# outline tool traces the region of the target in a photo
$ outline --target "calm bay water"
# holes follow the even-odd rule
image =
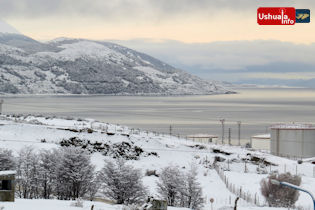
[[[298,122],[315,123],[315,89],[240,89],[238,94],[229,95],[197,96],[159,97],[125,96],[42,96],[20,97],[4,97],[5,102],[3,106],[3,113],[32,113],[61,116],[69,116],[91,118],[106,122],[120,124],[152,131],[157,131],[167,133],[169,132],[169,126],[172,125],[174,134],[179,134],[183,135],[201,133],[215,134],[221,136],[221,126],[219,119],[223,118],[226,119],[226,133],[228,128],[232,128],[232,137],[237,138],[237,121],[242,121],[242,138],[247,139],[252,135],[266,132],[271,124],[285,122]]]

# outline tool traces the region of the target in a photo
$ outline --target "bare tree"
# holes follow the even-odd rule
[[[62,148],[61,153],[60,162],[57,167],[56,171],[57,179],[57,184],[56,188],[57,194],[59,199],[76,199],[85,195],[88,191],[89,187],[92,182],[94,178],[94,167],[91,163],[90,156],[82,149],[74,147],[65,147],[67,148]]]
[[[157,184],[157,189],[159,194],[162,199],[166,200],[169,206],[180,206],[182,198],[185,196],[185,182],[183,174],[180,170],[178,166],[168,166],[164,168],[163,168],[159,177],[159,181]]]
[[[5,149],[0,148],[0,171],[9,170],[15,170],[16,162],[14,161],[16,161],[13,155],[11,150]]]
[[[192,164],[190,169],[188,173],[187,173],[185,177],[186,185],[186,197],[187,195],[186,201],[186,205],[183,207],[185,207],[197,210],[202,208],[203,206],[204,201],[203,196],[202,189],[199,182],[198,183],[197,178],[198,172],[197,174],[197,169],[196,165]]]
[[[204,200],[202,193],[202,189],[199,182],[197,180],[197,169],[196,165],[192,164],[190,170],[186,173],[181,171],[178,166],[168,166],[162,169],[161,173],[159,177],[159,181],[157,184],[159,193],[161,198],[167,201],[170,206],[184,207],[194,209],[199,209],[203,207]]]
[[[30,199],[35,198],[39,198],[39,161],[37,157],[37,155],[32,147],[26,147],[21,150],[20,151],[18,155],[17,166],[17,194],[18,194],[20,198],[26,198]]]
[[[93,201],[95,197],[96,193],[97,194],[101,187],[101,183],[102,184],[100,172],[97,172],[92,181],[91,181],[89,186],[88,187],[87,195],[90,201]]]
[[[51,197],[55,190],[56,180],[56,170],[58,165],[60,153],[56,150],[42,150],[39,155],[40,159],[39,168],[40,179],[41,193],[41,198],[48,199]]]
[[[128,204],[139,203],[143,202],[147,194],[146,189],[143,185],[141,171],[130,166],[125,164],[125,161],[119,159],[115,162],[106,161],[104,166],[100,173],[101,180],[103,184],[102,188],[104,195],[111,199],[115,200],[116,204]]]

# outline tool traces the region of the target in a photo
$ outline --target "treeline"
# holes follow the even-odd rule
[[[90,157],[85,151],[74,147],[48,150],[42,150],[36,153],[32,147],[25,147],[19,151],[17,157],[13,156],[12,151],[4,149],[0,149],[0,170],[16,170],[16,196],[20,198],[31,199],[37,199],[41,198],[46,199],[55,198],[64,200],[75,199],[89,194],[93,197],[93,188],[96,178],[94,166],[91,164]]]
[[[90,154],[81,148],[75,147],[63,147],[56,149],[35,151],[32,147],[25,147],[18,152],[17,156],[13,155],[12,151],[5,149],[0,149],[0,171],[7,170],[16,170],[16,196],[20,198],[31,199],[49,199],[72,200],[79,198],[87,198],[91,200],[97,195],[114,201],[118,204],[132,204],[143,203],[148,195],[148,191],[144,186],[142,180],[143,176],[141,170],[129,165],[122,159],[117,159],[114,161],[105,161],[104,166],[101,170],[97,171],[92,163]],[[177,166],[169,166],[162,169],[158,176],[157,189],[160,198],[167,201],[170,206],[186,207],[196,209],[200,209],[204,203],[201,187],[197,180],[197,168],[192,166],[190,170],[185,173]]]

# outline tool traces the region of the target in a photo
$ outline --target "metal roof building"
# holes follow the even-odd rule
[[[218,136],[209,134],[196,134],[192,135],[188,135],[187,138],[187,139],[203,143],[216,143],[216,141],[218,138]]]
[[[251,146],[253,149],[264,150],[268,150],[269,152],[270,148],[270,141],[271,137],[270,134],[261,134],[257,135],[251,136]]]
[[[280,124],[271,126],[271,140],[270,145],[271,153],[275,155],[293,158],[304,158],[315,157],[315,126],[310,124]]]

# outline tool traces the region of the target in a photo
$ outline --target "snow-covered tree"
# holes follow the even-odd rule
[[[18,155],[17,166],[17,194],[18,194],[20,198],[26,198],[30,199],[35,198],[39,198],[40,191],[39,186],[39,160],[36,153],[35,153],[33,148],[31,147],[26,147],[21,150],[20,151]]]
[[[16,162],[11,150],[5,149],[0,148],[0,171],[9,170],[15,170]]]
[[[51,197],[54,192],[56,183],[56,178],[57,178],[56,174],[56,170],[58,165],[60,153],[56,150],[42,150],[39,155],[40,159],[39,168],[40,181],[41,193],[41,198],[48,199]]]
[[[56,188],[58,199],[75,199],[84,196],[87,192],[94,178],[94,166],[91,164],[90,155],[83,150],[79,148],[73,147],[65,147],[67,148],[62,148],[60,162],[57,167],[56,171],[57,179],[57,184]]]
[[[185,182],[183,174],[180,170],[178,166],[168,166],[164,168],[163,168],[159,177],[159,181],[157,184],[158,189],[157,189],[159,194],[162,199],[166,200],[169,206],[180,206],[182,198],[184,197],[185,193]]]
[[[102,189],[105,196],[109,198],[114,200],[118,204],[126,204],[141,203],[145,199],[146,195],[146,189],[143,185],[141,171],[138,169],[136,169],[129,165],[126,165],[123,160],[118,160],[115,162],[106,161],[105,165],[101,171],[100,175],[103,185]]]
[[[88,191],[92,191],[93,186],[92,185],[95,178],[94,175],[94,166],[91,164],[90,157],[86,152],[81,149],[72,147],[52,150],[43,150],[38,153],[35,153],[32,147],[26,147],[19,151],[17,162],[17,175],[16,179],[17,195],[22,198],[26,198],[30,199],[35,198],[41,198],[48,199],[55,195],[59,199],[75,199],[84,196]]]
[[[99,172],[97,172],[95,176],[94,174],[94,179],[93,179],[88,187],[87,194],[87,195],[89,199],[89,200],[94,201],[92,200],[96,197],[95,196],[101,187],[101,177]]]
[[[161,198],[167,201],[170,206],[184,207],[194,209],[200,209],[203,205],[204,201],[202,193],[202,189],[199,182],[197,180],[197,167],[192,164],[190,170],[186,173],[181,171],[178,166],[168,166],[162,169],[159,179],[159,181],[157,184],[159,193]]]
[[[190,169],[186,175],[185,178],[186,186],[185,190],[186,198],[185,207],[197,210],[203,207],[204,200],[203,198],[202,189],[199,182],[197,180],[197,166],[192,164]]]

